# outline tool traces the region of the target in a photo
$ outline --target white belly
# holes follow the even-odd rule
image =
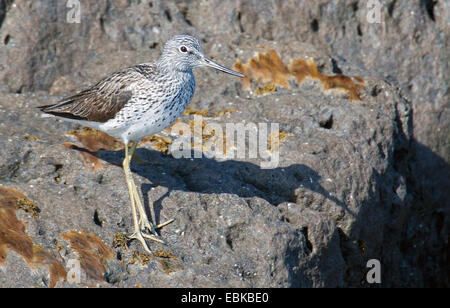
[[[143,105],[142,106],[136,105],[132,107],[135,108],[136,112],[130,111],[126,112],[126,116],[131,117],[124,120],[124,116],[119,116],[115,119],[101,124],[94,128],[104,131],[110,135],[119,139],[126,143],[133,141],[137,142],[146,136],[150,136],[166,128],[175,122],[182,114],[189,103],[192,96],[183,96],[178,100],[153,106],[153,108],[149,108]]]
[[[121,139],[125,143],[132,141],[138,142],[143,138],[154,134],[166,128],[175,122],[180,117],[192,98],[195,90],[195,81],[192,72],[184,73],[173,82],[167,82],[162,85],[157,85],[153,82],[148,81],[128,87],[133,91],[133,95],[129,103],[122,108],[116,115],[115,118],[105,123],[98,125],[98,129],[103,131],[114,137]],[[166,90],[162,93],[155,90],[163,88]]]

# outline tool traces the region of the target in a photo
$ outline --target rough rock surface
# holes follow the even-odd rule
[[[247,1],[111,1],[82,3],[81,23],[66,23],[68,8],[58,2],[0,0],[0,185],[20,191],[39,208],[39,218],[18,209],[16,213],[34,244],[48,251],[70,272],[69,261],[79,258],[83,266],[82,283],[58,280],[56,287],[90,286],[199,287],[331,287],[366,286],[367,260],[375,258],[382,262],[382,286],[448,286],[448,276],[444,268],[448,253],[448,198],[443,187],[448,187],[449,136],[448,93],[448,3],[444,1],[392,1],[382,5],[382,24],[368,24],[364,1]],[[158,223],[174,217],[176,221],[160,232],[167,245],[151,244],[155,256],[142,256],[139,244],[131,242],[129,247],[117,244],[117,232],[129,233],[132,229],[128,195],[121,168],[122,150],[107,149],[96,152],[102,167],[94,170],[88,163],[94,158],[77,139],[67,133],[79,126],[41,117],[35,107],[57,101],[60,97],[97,80],[110,72],[125,66],[154,60],[159,55],[162,45],[171,35],[188,31],[202,39],[206,53],[221,63],[231,66],[238,61],[247,62],[255,53],[274,49],[286,65],[293,59],[313,57],[321,73],[329,76],[339,73],[364,79],[359,100],[350,100],[347,93],[335,90],[325,91],[319,80],[309,79],[300,84],[290,79],[288,88],[267,84],[261,85],[265,96],[244,90],[240,81],[207,69],[196,70],[198,88],[190,108],[194,110],[209,109],[209,123],[278,123],[287,137],[280,144],[280,163],[275,169],[261,169],[261,158],[219,161],[214,159],[176,159],[155,149],[154,144],[144,142],[137,152],[140,158],[161,165],[132,164],[134,175],[146,203],[152,207]],[[0,236],[0,258],[4,243],[8,256],[0,261],[0,287],[52,285],[48,267],[33,270],[20,249],[14,250],[10,241]],[[78,235],[89,249],[77,249],[67,237],[72,230],[85,232]],[[102,242],[115,251],[112,257],[97,258]],[[194,117],[186,114],[180,121],[188,124]],[[10,205],[0,200],[0,214]],[[22,230],[11,229],[11,237]],[[67,141],[79,147],[67,146]]]

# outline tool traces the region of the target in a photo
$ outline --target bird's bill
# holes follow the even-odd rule
[[[203,62],[205,66],[211,67],[223,72],[239,77],[244,78],[246,78],[246,76],[240,73],[223,66],[220,65],[207,58],[204,58],[202,62]]]

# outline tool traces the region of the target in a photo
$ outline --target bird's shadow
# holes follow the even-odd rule
[[[204,157],[200,158],[175,158],[169,155],[163,155],[161,152],[144,148],[138,148],[136,152],[140,159],[152,163],[148,165],[138,164],[132,161],[131,168],[132,172],[148,179],[152,184],[142,184],[141,189],[145,205],[149,204],[148,193],[153,187],[162,186],[167,187],[168,191],[157,200],[153,202],[155,221],[159,223],[163,199],[175,190],[208,194],[219,194],[223,193],[234,194],[243,198],[259,197],[276,206],[284,202],[297,202],[296,190],[301,187],[306,190],[314,192],[333,202],[350,215],[355,216],[346,204],[328,192],[321,184],[321,176],[314,170],[302,164],[294,164],[287,167],[279,167],[271,169],[263,169],[252,163],[234,160],[220,161]],[[101,151],[96,155],[101,159],[109,163],[121,166],[124,153],[124,150],[118,151]]]

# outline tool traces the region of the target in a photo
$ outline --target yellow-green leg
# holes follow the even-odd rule
[[[128,187],[130,196],[135,232],[129,237],[139,240],[144,247],[147,252],[151,252],[150,251],[144,239],[145,238],[162,243],[164,242],[148,234],[141,232],[147,229],[152,233],[156,235],[156,229],[161,228],[169,223],[173,222],[173,219],[165,223],[161,224],[156,227],[149,221],[142,203],[131,173],[130,166],[131,160],[136,149],[137,143],[133,142],[125,146],[125,156],[123,166]],[[139,214],[139,219],[138,221],[136,209],[138,210]]]
[[[136,209],[135,199],[132,186],[132,179],[131,172],[129,167],[130,163],[128,152],[128,144],[125,147],[125,157],[123,163],[123,168],[128,188],[130,197],[133,221],[134,225],[134,233],[128,237],[131,239],[137,239],[142,245],[147,253],[151,253],[151,252],[146,243],[141,231],[139,227]]]

